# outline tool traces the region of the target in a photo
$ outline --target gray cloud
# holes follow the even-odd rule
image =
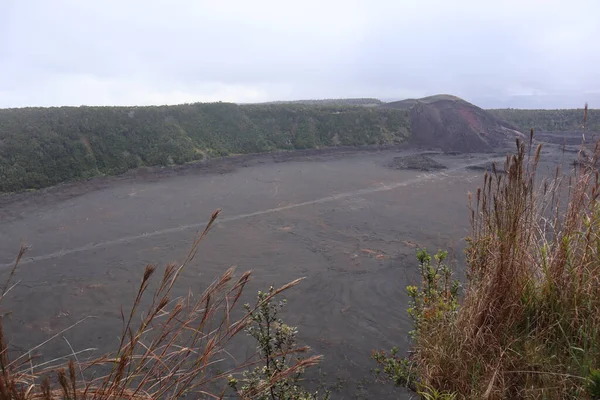
[[[226,1],[182,0],[173,2],[155,0],[101,1],[53,0],[3,0],[0,4],[0,107],[51,105],[169,104],[199,101],[228,101],[247,102],[302,98],[369,97],[392,99],[451,92],[483,106],[575,107],[600,98],[600,45],[595,38],[600,37],[600,3],[596,0],[507,0],[503,1],[455,0],[405,1],[383,0]]]

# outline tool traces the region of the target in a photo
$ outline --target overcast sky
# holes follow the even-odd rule
[[[396,99],[442,93],[455,94],[484,107],[581,107],[587,99],[593,108],[600,108],[600,0],[289,0],[168,0],[0,0],[0,107],[72,105],[136,105],[215,101],[253,102],[311,98],[370,97]]]

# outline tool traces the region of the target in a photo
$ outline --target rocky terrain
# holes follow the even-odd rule
[[[404,169],[424,171],[428,172],[429,171],[445,169],[448,167],[425,155],[419,154],[415,155],[411,155],[398,157],[394,157],[392,161],[388,165],[389,168],[394,169]]]
[[[524,137],[516,126],[506,122],[486,111],[457,97],[448,95],[439,95],[418,99],[411,99],[385,104],[380,107],[404,109],[409,111],[412,135],[409,142],[415,145],[446,151],[475,152],[491,152],[513,143],[516,137]]]

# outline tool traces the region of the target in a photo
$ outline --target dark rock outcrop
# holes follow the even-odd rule
[[[406,169],[424,171],[431,171],[435,170],[446,169],[446,167],[438,162],[427,156],[418,154],[420,155],[413,155],[401,157],[395,157],[388,165],[389,168],[394,169]]]
[[[500,119],[488,112],[455,96],[445,95],[438,95],[419,99],[410,99],[381,105],[381,107],[399,108],[409,110],[410,115],[412,136],[410,140],[412,144],[424,147],[439,149],[443,151],[474,152],[493,152],[499,148],[514,144],[515,136],[525,137],[522,133],[517,130],[515,126]]]

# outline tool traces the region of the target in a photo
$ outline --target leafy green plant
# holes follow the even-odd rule
[[[592,369],[589,374],[588,377],[587,392],[590,397],[595,400],[600,399],[600,369]]]
[[[435,320],[454,317],[458,307],[458,293],[460,286],[460,282],[452,278],[453,272],[451,268],[443,262],[447,259],[447,252],[440,250],[434,256],[435,263],[431,264],[432,258],[425,248],[417,250],[417,258],[419,262],[419,270],[421,278],[421,283],[420,287],[414,286],[408,286],[406,290],[410,299],[410,306],[407,310],[415,325],[415,330],[410,333],[415,337],[421,331],[423,331],[423,325]]]
[[[241,378],[237,379],[232,374],[229,378],[229,385],[243,398],[250,398],[262,400],[304,400],[329,399],[329,392],[322,395],[317,392],[312,393],[304,389],[300,384],[304,372],[307,367],[318,364],[321,356],[314,356],[300,359],[299,354],[306,353],[309,347],[298,347],[296,339],[297,328],[286,324],[278,317],[279,313],[286,303],[286,300],[274,301],[276,292],[272,286],[268,292],[259,291],[256,306],[245,305],[246,310],[251,314],[250,321],[245,330],[250,336],[256,340],[259,360],[257,366],[251,370],[244,371]]]
[[[416,376],[415,366],[413,364],[408,358],[398,356],[398,348],[394,346],[389,355],[382,351],[373,351],[372,358],[376,361],[379,366],[374,372],[378,375],[383,374],[387,378],[392,380],[395,385],[407,387],[413,389],[415,388]]]
[[[443,391],[436,390],[435,388],[425,386],[416,392],[425,400],[455,400],[458,396],[454,393]]]
[[[421,335],[427,335],[429,328],[445,320],[448,324],[455,318],[458,308],[458,294],[460,287],[459,281],[453,279],[453,272],[451,267],[444,263],[447,257],[447,252],[440,250],[432,257],[425,248],[417,250],[417,256],[421,281],[420,286],[408,286],[406,290],[409,297],[409,307],[407,311],[413,321],[415,329],[410,332],[414,341],[418,343]],[[417,365],[409,358],[398,355],[398,348],[394,347],[388,354],[382,351],[374,351],[372,357],[377,363],[379,368],[375,370],[376,373],[390,379],[397,385],[415,389],[418,385]]]

